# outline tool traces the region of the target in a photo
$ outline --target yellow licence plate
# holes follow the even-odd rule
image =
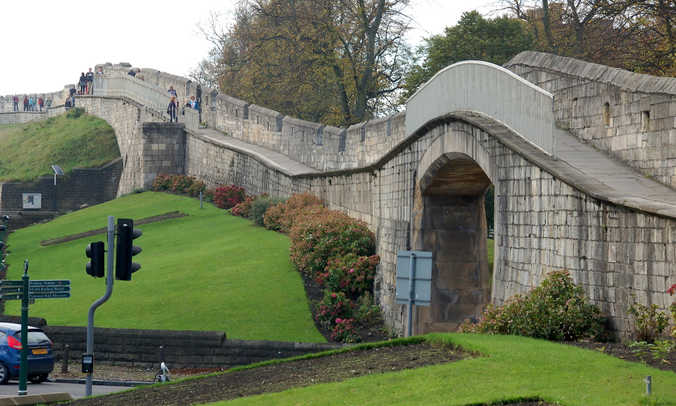
[[[42,354],[47,354],[48,350],[46,349],[34,349],[33,348],[32,353],[37,355]]]

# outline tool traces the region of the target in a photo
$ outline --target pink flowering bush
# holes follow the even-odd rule
[[[247,196],[244,201],[240,202],[231,209],[231,214],[242,217],[248,218],[254,198],[253,196]]]
[[[329,258],[345,255],[350,253],[360,256],[369,256],[375,254],[375,236],[368,228],[365,223],[351,218],[342,212],[326,209],[320,206],[315,205],[303,208],[297,217],[296,222],[291,229],[290,236],[291,240],[290,255],[291,260],[299,270],[309,276],[314,277],[316,273],[325,271]]]
[[[340,319],[351,318],[353,314],[354,306],[352,301],[342,292],[333,292],[325,291],[323,299],[318,304],[316,309],[315,318],[318,322],[330,330],[335,324],[335,320]]]
[[[345,254],[347,255],[330,258],[324,271],[316,274],[315,281],[321,286],[331,291],[338,291],[343,292],[351,298],[356,299],[365,292],[371,290],[375,275],[376,267],[381,259],[377,255],[367,256],[358,256],[353,253]]]
[[[570,341],[585,337],[598,337],[603,331],[603,322],[598,307],[588,302],[584,295],[583,289],[573,283],[572,279],[567,271],[555,271],[549,273],[543,283],[525,295],[516,295],[510,299],[502,306],[489,305],[484,312],[479,323],[475,324],[464,323],[461,327],[461,331],[478,333],[519,335],[558,341]]]
[[[244,188],[234,185],[229,185],[225,186],[220,186],[208,191],[214,204],[221,209],[230,209],[245,200],[246,194]]]
[[[331,333],[331,338],[335,341],[343,342],[348,343],[352,343],[361,341],[360,337],[357,333],[354,325],[356,321],[352,318],[345,319],[337,318],[334,326]]]

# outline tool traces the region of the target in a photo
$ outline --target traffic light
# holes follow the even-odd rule
[[[104,243],[100,241],[97,242],[93,242],[88,245],[86,249],[86,256],[91,259],[86,265],[86,273],[94,277],[104,277]]]
[[[117,226],[117,250],[115,275],[117,280],[131,280],[131,274],[137,271],[141,268],[140,264],[132,262],[132,257],[136,255],[142,251],[141,247],[133,246],[133,240],[141,236],[143,231],[134,229],[132,219],[118,219]]]

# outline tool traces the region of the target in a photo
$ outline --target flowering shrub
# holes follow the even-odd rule
[[[342,292],[333,292],[325,291],[323,299],[318,303],[316,311],[315,318],[318,322],[328,328],[332,328],[335,324],[336,319],[340,319],[351,318],[352,316],[354,306],[351,300]]]
[[[246,196],[244,188],[234,185],[228,185],[226,186],[220,186],[209,191],[209,193],[212,197],[213,203],[218,207],[222,209],[230,209],[244,200]]]
[[[255,197],[251,204],[248,215],[248,218],[255,222],[257,225],[262,226],[264,225],[264,216],[269,208],[280,203],[282,199],[270,197],[266,194]]]
[[[655,304],[648,306],[635,302],[629,307],[628,312],[634,317],[634,331],[635,339],[640,342],[645,342],[649,344],[654,344],[656,340],[663,332],[669,323],[669,316],[664,312],[659,310],[659,307]]]
[[[319,206],[309,206],[300,210],[290,234],[291,241],[290,254],[291,260],[300,271],[311,277],[324,270],[329,258],[336,257],[352,253],[358,256],[369,256],[374,254],[375,248],[375,239],[373,233],[369,231],[365,223],[355,220],[340,212],[326,209]]]
[[[532,290],[527,295],[516,295],[501,306],[488,306],[478,324],[472,324],[466,323],[461,326],[461,331],[494,334],[511,334],[541,338],[558,341],[573,340],[583,337],[595,337],[602,333],[603,325],[599,309],[594,305],[587,302],[581,287],[575,285],[567,271],[556,271],[549,273],[541,285]]]
[[[183,175],[166,175],[160,174],[155,179],[151,187],[152,191],[167,191],[176,193],[187,194],[194,197],[199,196],[199,193],[205,191],[206,188],[204,182],[197,180],[195,177]]]
[[[360,341],[361,339],[356,332],[354,325],[355,320],[353,318],[349,318],[345,319],[337,318],[335,321],[335,325],[332,330],[331,337],[333,340],[347,343],[351,343]]]
[[[248,218],[250,210],[251,210],[251,206],[255,198],[251,196],[247,196],[244,201],[240,202],[231,209],[231,214],[237,216],[244,217]]]
[[[311,206],[322,206],[322,201],[318,198],[310,193],[294,194],[287,200],[269,208],[266,212],[264,218],[264,223],[265,227],[271,230],[288,233],[295,222],[297,216],[302,213],[304,208]]]
[[[358,256],[353,253],[345,254],[347,255],[330,258],[324,271],[316,273],[315,280],[320,286],[325,287],[331,291],[338,291],[343,292],[353,299],[355,299],[365,292],[371,289],[375,273],[375,269],[380,260],[379,256],[375,255],[369,257],[363,256]]]

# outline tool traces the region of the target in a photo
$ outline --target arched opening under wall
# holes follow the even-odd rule
[[[414,334],[422,334],[435,331],[454,331],[466,319],[477,318],[491,297],[491,271],[488,256],[488,225],[486,213],[486,195],[490,192],[492,183],[489,177],[473,158],[463,153],[446,153],[434,161],[417,185],[417,199],[418,214],[414,228],[415,249],[433,252],[433,261],[431,303],[429,307],[417,307],[414,322]]]

